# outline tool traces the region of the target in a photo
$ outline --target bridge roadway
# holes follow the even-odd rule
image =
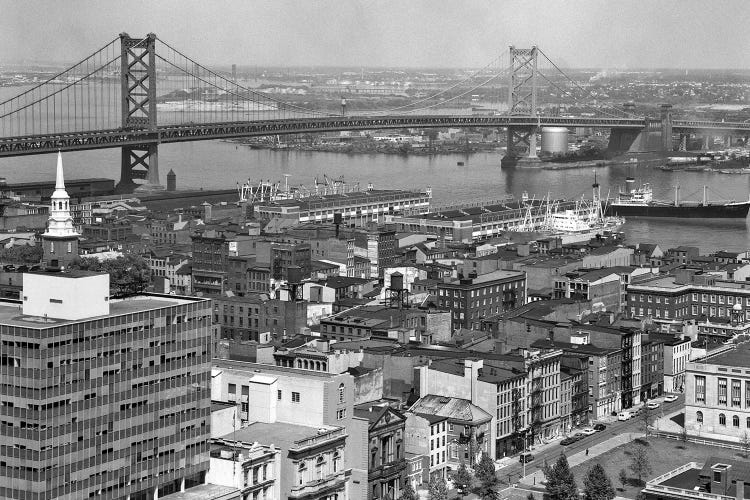
[[[0,157],[6,157],[49,153],[57,151],[72,151],[152,144],[244,137],[353,130],[453,127],[525,127],[542,126],[587,127],[619,129],[641,129],[645,127],[645,118],[563,117],[545,116],[540,117],[493,115],[404,115],[400,116],[359,116],[281,119],[239,122],[193,123],[178,125],[162,125],[153,130],[137,128],[84,131],[0,138]],[[743,132],[750,135],[750,123],[718,122],[687,120],[673,120],[673,132],[701,132],[732,133]]]

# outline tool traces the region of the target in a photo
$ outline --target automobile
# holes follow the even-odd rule
[[[585,436],[589,436],[595,434],[596,432],[596,430],[590,427],[589,427],[582,429],[581,433],[585,435]]]
[[[669,395],[665,397],[664,401],[665,403],[669,403],[677,400],[678,398],[678,396],[674,395]]]
[[[641,414],[643,411],[643,407],[641,407],[631,410],[630,411],[631,417],[634,417]]]
[[[576,432],[572,437],[578,440],[584,439],[583,438],[587,436],[584,433],[580,432]]]
[[[656,402],[650,402],[646,405],[648,409],[655,409],[659,407],[660,405],[660,403]]]
[[[579,440],[578,439],[571,437],[567,437],[562,440],[561,440],[560,444],[563,446],[567,446],[575,443]]]
[[[534,455],[530,453],[522,453],[519,457],[519,461],[522,463],[528,463],[533,461],[534,459]]]
[[[618,421],[626,421],[632,418],[632,414],[629,412],[620,412],[618,415]]]
[[[598,423],[594,425],[593,428],[595,431],[603,431],[606,429],[606,425],[601,423]]]

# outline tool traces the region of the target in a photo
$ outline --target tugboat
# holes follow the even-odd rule
[[[707,195],[707,186],[703,187],[703,201],[683,201],[679,199],[680,186],[676,184],[674,201],[662,201],[653,199],[653,191],[650,183],[645,183],[638,187],[635,186],[635,178],[627,177],[625,191],[620,191],[617,198],[607,206],[607,214],[629,218],[634,217],[661,217],[684,218],[746,218],[750,209],[750,200],[738,202],[732,201],[709,202]]]

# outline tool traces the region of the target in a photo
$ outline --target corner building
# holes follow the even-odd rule
[[[145,294],[119,299],[109,298],[109,275],[81,272],[25,274],[22,301],[0,301],[0,498],[32,500],[101,498],[106,499],[151,500],[202,483],[209,466],[211,301],[194,298]]]

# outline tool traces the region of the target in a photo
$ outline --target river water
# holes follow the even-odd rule
[[[159,149],[159,167],[162,183],[166,182],[166,174],[171,168],[176,172],[178,188],[229,188],[248,180],[283,180],[283,174],[290,174],[289,184],[312,186],[314,177],[344,175],[347,182],[359,182],[363,188],[370,182],[377,188],[423,188],[431,185],[435,204],[496,198],[510,194],[519,197],[525,192],[538,198],[549,194],[554,198],[591,197],[592,168],[561,170],[500,168],[500,152],[464,155],[407,156],[378,154],[347,154],[286,150],[263,150],[223,141],[204,141],[161,145]],[[680,198],[686,200],[701,200],[703,184],[708,186],[709,199],[718,200],[746,200],[750,195],[750,175],[732,175],[703,172],[670,172],[644,166],[633,167],[610,166],[595,168],[603,197],[610,191],[614,196],[628,174],[634,175],[638,182],[651,182],[655,198],[673,200],[675,182],[681,185]],[[743,250],[750,248],[750,228],[746,220],[631,219],[623,228],[629,242],[655,242],[666,248],[681,245],[695,245],[705,253],[716,249]],[[99,177],[119,178],[120,149],[104,149],[64,154],[66,178]],[[9,182],[24,182],[54,178],[55,162],[54,154],[0,159],[0,176],[5,176]],[[20,92],[18,88],[2,88],[0,98]]]

